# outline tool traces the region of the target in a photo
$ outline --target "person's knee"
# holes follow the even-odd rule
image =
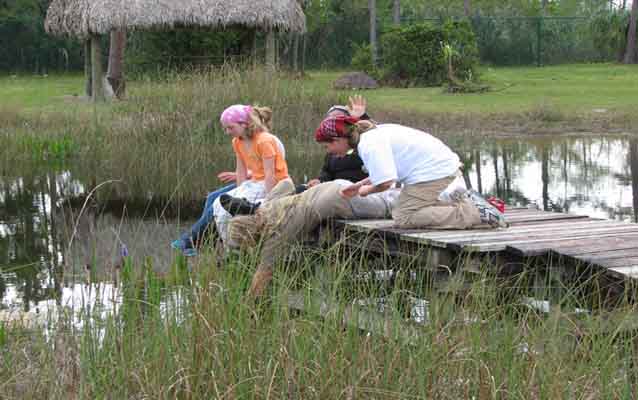
[[[396,210],[392,212],[392,217],[394,222],[394,226],[398,228],[409,228],[411,224],[411,218],[409,214]]]

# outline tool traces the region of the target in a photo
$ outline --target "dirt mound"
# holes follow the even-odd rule
[[[373,78],[366,74],[362,72],[355,72],[353,73],[349,73],[344,75],[339,78],[332,84],[335,89],[374,89],[378,88],[378,84]]]

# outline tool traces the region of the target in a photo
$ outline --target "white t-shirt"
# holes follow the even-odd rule
[[[460,163],[459,158],[451,149],[438,139],[422,131],[396,124],[383,124],[362,134],[358,146],[358,152],[369,174],[370,180],[374,186],[391,180],[395,180],[407,184],[412,184],[431,181],[454,175],[458,171]]]

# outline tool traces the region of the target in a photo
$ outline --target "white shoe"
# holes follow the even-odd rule
[[[479,210],[480,218],[483,223],[486,223],[495,228],[505,228],[509,226],[509,224],[502,213],[491,204],[485,200],[481,194],[474,190],[467,190],[466,195]]]

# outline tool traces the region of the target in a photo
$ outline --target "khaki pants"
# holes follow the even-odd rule
[[[264,202],[272,201],[295,193],[295,187],[294,183],[291,178],[286,178],[279,181],[271,190],[265,197]]]
[[[465,229],[481,224],[479,212],[469,199],[451,203],[438,201],[438,195],[454,180],[455,176],[451,176],[433,181],[408,185],[403,188],[399,197],[398,202],[392,213],[396,228],[402,228]]]

